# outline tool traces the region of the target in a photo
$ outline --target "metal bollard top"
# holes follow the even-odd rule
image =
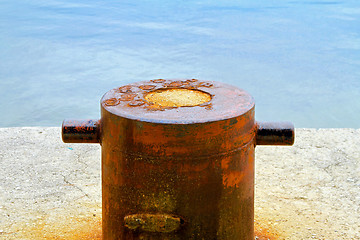
[[[246,91],[223,83],[208,81],[200,81],[195,79],[181,80],[174,80],[156,79],[153,80],[134,83],[111,90],[104,95],[101,101],[102,107],[113,114],[131,119],[140,119],[143,121],[159,123],[180,124],[188,124],[215,121],[232,118],[246,113],[254,107],[254,100]]]
[[[154,79],[155,80],[145,81],[134,83],[113,89],[109,91],[102,97],[101,101],[102,113],[107,112],[121,118],[144,122],[159,124],[172,124],[179,125],[218,122],[224,120],[234,120],[231,125],[238,121],[240,117],[247,126],[248,132],[255,135],[255,145],[291,145],[294,143],[295,133],[293,124],[288,122],[255,122],[253,118],[255,105],[254,100],[250,94],[243,90],[230,85],[219,82],[209,81],[201,81],[196,79],[176,80]],[[62,133],[63,141],[69,143],[100,143],[102,128],[102,119],[98,120],[64,120],[62,128]]]

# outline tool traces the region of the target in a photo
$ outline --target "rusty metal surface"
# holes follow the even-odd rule
[[[156,81],[136,83],[109,92],[102,98],[101,138],[102,148],[103,226],[103,239],[252,239],[254,235],[253,219],[254,215],[254,139],[256,128],[254,121],[254,104],[252,98],[244,91],[219,83],[193,80],[187,81],[154,80]],[[166,88],[180,88],[203,91],[211,94],[211,100],[205,105],[198,105],[191,107],[165,107],[143,101],[148,90],[153,91]],[[140,226],[135,230],[128,227],[124,219],[127,215],[138,216],[145,214],[169,214],[183,219],[184,223],[177,230],[166,232],[143,231]],[[117,98],[117,105],[108,106],[107,101]],[[135,101],[145,102],[134,107],[128,104]],[[133,94],[131,99],[123,97]],[[153,230],[160,227],[151,226]]]
[[[125,227],[136,232],[137,230],[141,231],[157,233],[168,233],[173,232],[179,230],[181,226],[185,223],[180,217],[174,216],[167,214],[150,214],[147,213],[143,214],[137,214],[129,215],[124,217]]]
[[[101,115],[100,126],[96,122],[96,131],[89,132],[89,138],[102,144],[102,239],[212,239],[231,240],[235,239],[246,240],[254,238],[254,149],[256,144],[282,143],[291,144],[287,134],[282,134],[282,128],[268,134],[274,133],[273,139],[269,140],[265,130],[272,126],[257,124],[254,119],[254,102],[251,96],[243,90],[217,82],[200,81],[195,79],[181,80],[172,80],[156,79],[149,81],[135,83],[111,90],[102,97],[101,104]],[[159,98],[167,94],[178,94],[169,102]],[[196,101],[197,96],[202,99],[201,95],[211,96],[206,100]],[[71,141],[81,141],[81,137],[75,136]],[[72,126],[71,122],[66,122],[65,126]],[[82,127],[90,124],[77,123]],[[76,129],[76,127],[68,127],[65,129]],[[160,93],[154,99],[153,94]],[[82,131],[75,130],[74,135]]]
[[[102,145],[103,231],[103,239],[251,239],[253,235],[254,145],[254,135],[253,110],[246,114],[245,119],[232,119],[211,123],[182,125],[150,123],[118,118],[103,109],[102,122],[103,126]],[[184,219],[185,225],[176,232],[164,234],[161,237],[154,233],[138,231],[131,231],[124,227],[124,217],[131,214],[141,214],[143,213],[173,214]]]
[[[245,91],[223,83],[215,82],[202,81],[194,79],[182,80],[174,80],[155,79],[155,80],[139,82],[113,89],[106,93],[101,100],[102,107],[115,115],[130,119],[138,119],[142,121],[165,123],[183,124],[199,122],[218,121],[222,119],[229,119],[241,115],[245,113],[254,106],[254,99]],[[211,94],[211,100],[200,105],[191,107],[170,107],[153,104],[144,98],[149,92],[153,92],[165,89],[184,89],[195,90],[205,92]]]
[[[288,122],[257,122],[256,144],[259,145],[292,145],[294,144],[295,136],[295,131],[294,126],[292,123]]]
[[[99,130],[100,132],[99,124],[99,120],[91,120],[93,119],[87,120],[72,120],[68,119],[63,121],[62,128],[62,138],[63,142],[68,143],[99,143]]]

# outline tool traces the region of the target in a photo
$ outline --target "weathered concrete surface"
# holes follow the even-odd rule
[[[257,147],[256,154],[257,167],[256,174],[256,209],[257,221],[267,223],[285,239],[360,239],[360,130],[348,129],[297,129],[294,147]]]
[[[279,239],[360,239],[360,130],[350,129],[296,129],[296,144],[292,147],[259,146],[256,150],[256,185],[255,208],[256,216],[255,225],[257,230],[275,236]],[[0,239],[101,239],[101,201],[100,168],[100,146],[88,144],[65,144],[61,141],[60,128],[0,128]]]

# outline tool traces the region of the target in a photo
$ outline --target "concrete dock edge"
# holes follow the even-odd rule
[[[296,129],[295,145],[291,147],[257,146],[256,152],[255,225],[257,229],[267,233],[277,239],[360,239],[360,129]],[[0,128],[0,239],[101,239],[101,159],[100,146],[96,144],[66,144],[61,141],[60,128],[30,127],[26,128]]]

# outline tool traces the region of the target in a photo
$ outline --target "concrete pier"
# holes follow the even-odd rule
[[[291,147],[257,146],[256,154],[255,226],[258,239],[292,239],[360,239],[360,129],[296,129],[295,145]],[[66,144],[61,141],[60,128],[38,128],[0,128],[0,239],[101,239],[101,164],[100,146],[96,144]]]

